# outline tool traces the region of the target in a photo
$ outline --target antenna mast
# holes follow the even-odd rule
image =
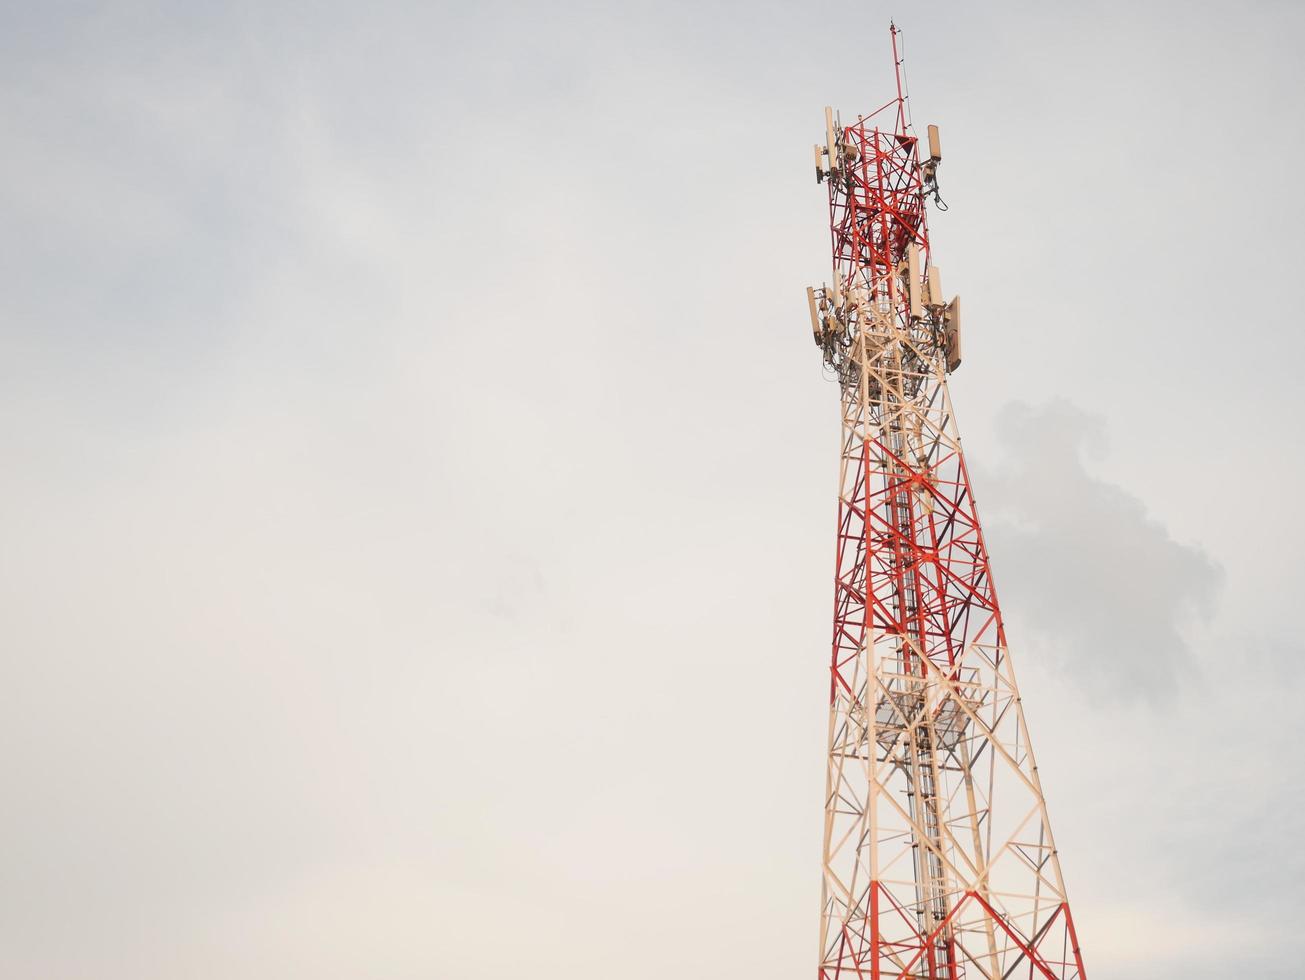
[[[899,32],[894,23],[890,21],[890,30],[892,45],[897,97],[897,132],[903,134],[907,132],[907,124],[905,110],[905,102],[903,82],[902,59],[898,49],[898,36]]]
[[[909,130],[896,25],[891,26],[897,97],[846,128],[826,109],[826,146],[815,146],[816,177],[828,186],[833,282],[807,291],[815,343],[839,382],[842,419],[824,834],[820,980],[1004,980],[1009,977],[1075,980],[1086,978],[948,390],[947,376],[961,366],[960,300],[946,300],[927,228],[926,198],[934,193],[941,151],[937,127],[929,126],[926,148]]]

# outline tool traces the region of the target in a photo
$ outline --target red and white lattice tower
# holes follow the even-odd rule
[[[941,156],[935,127],[922,148],[910,125],[893,27],[897,96],[876,112],[844,125],[826,109],[826,147],[816,146],[817,177],[828,185],[833,254],[832,284],[808,291],[815,340],[840,384],[843,419],[824,839],[819,980],[1033,978],[1083,980],[1085,974],[947,387],[947,375],[960,365],[959,302],[945,302],[927,231],[926,198],[937,191],[936,172]]]

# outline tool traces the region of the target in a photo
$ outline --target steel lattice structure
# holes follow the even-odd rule
[[[820,980],[1008,977],[1083,980],[1085,973],[1012,665],[947,386],[947,374],[960,364],[959,302],[944,303],[928,236],[926,207],[941,156],[932,126],[925,159],[908,120],[894,26],[897,97],[876,112],[843,127],[826,109],[826,147],[816,146],[817,176],[828,185],[833,252],[833,284],[808,291],[815,340],[840,384],[843,416],[824,837]]]

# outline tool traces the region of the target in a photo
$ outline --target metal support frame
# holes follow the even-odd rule
[[[932,259],[925,208],[927,178],[907,115],[893,27],[898,98],[849,126],[827,124],[827,146],[816,153],[818,177],[828,183],[834,284],[812,292],[812,317],[817,343],[840,383],[843,425],[836,555],[819,976],[821,980],[880,980],[1039,977],[1049,980],[1082,980],[1086,978],[1015,678],[947,386],[948,340],[944,307],[920,304]]]

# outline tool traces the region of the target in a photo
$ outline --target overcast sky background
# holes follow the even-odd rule
[[[946,288],[966,297],[966,362],[952,384],[1077,922],[1093,977],[1129,980],[1298,976],[1302,862],[1300,569],[1300,317],[1303,10],[1296,4],[675,3],[631,4],[4,4],[0,16],[0,703],[0,975],[60,980],[271,978],[784,978],[814,971],[839,414],[809,336],[803,288],[828,276],[826,213],[810,160],[827,102],[851,116],[891,97],[888,16],[904,29],[914,121],[942,126],[945,212],[930,219]]]

